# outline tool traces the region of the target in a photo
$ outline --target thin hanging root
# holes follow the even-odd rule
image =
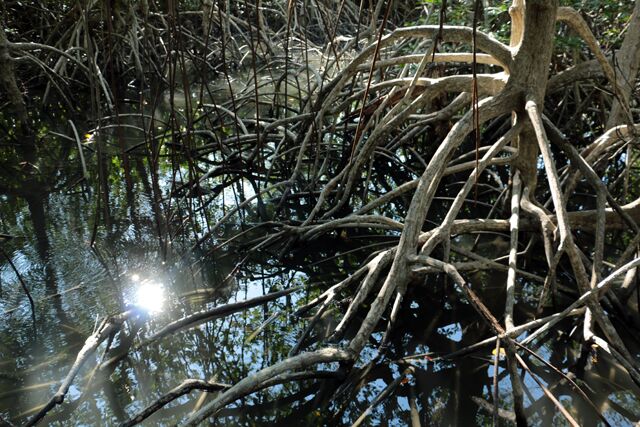
[[[336,57],[323,76],[305,60],[307,89],[298,89],[300,109],[288,103],[288,69],[281,80],[272,79],[277,89],[270,107],[285,110],[285,117],[271,121],[257,109],[264,89],[258,87],[256,64],[252,89],[231,98],[232,108],[227,105],[207,104],[219,117],[211,122],[222,129],[235,128],[235,135],[218,136],[213,130],[207,136],[217,141],[203,150],[202,161],[222,155],[223,161],[183,187],[191,190],[226,172],[227,162],[235,167],[256,166],[254,190],[260,203],[263,196],[282,197],[282,206],[301,195],[316,205],[301,226],[293,217],[268,224],[281,229],[253,247],[253,251],[288,239],[306,241],[344,227],[402,231],[398,246],[375,253],[364,266],[299,309],[296,315],[315,309],[312,319],[287,358],[230,386],[191,379],[157,399],[152,405],[127,422],[134,423],[192,389],[221,390],[212,401],[197,409],[188,422],[194,425],[252,393],[282,382],[324,377],[312,370],[320,364],[355,364],[386,312],[391,315],[380,346],[387,345],[412,274],[441,274],[451,278],[493,332],[495,336],[441,358],[453,358],[496,342],[497,357],[503,344],[507,351],[517,422],[524,425],[523,388],[517,364],[537,379],[516,352],[516,346],[532,353],[514,341],[524,331],[537,328],[526,343],[569,316],[585,316],[584,335],[622,363],[636,381],[639,375],[633,361],[598,303],[615,278],[639,267],[638,258],[605,278],[604,245],[605,225],[611,229],[630,226],[637,234],[617,264],[637,252],[640,200],[620,207],[591,167],[628,143],[620,138],[635,134],[636,126],[621,127],[600,137],[582,156],[570,147],[559,145],[580,172],[568,173],[562,189],[536,104],[526,104],[544,160],[556,214],[549,214],[529,199],[529,187],[521,188],[519,174],[525,174],[524,167],[513,175],[510,219],[455,219],[464,215],[469,190],[486,167],[509,164],[515,172],[516,158],[530,160],[522,147],[504,147],[519,131],[521,120],[488,149],[480,162],[450,162],[473,129],[490,119],[522,110],[522,87],[536,86],[536,100],[541,102],[548,68],[544,60],[544,75],[533,72],[530,59],[520,66],[518,54],[531,45],[532,25],[525,25],[525,9],[552,15],[547,28],[555,26],[557,1],[514,0],[510,12],[513,21],[510,48],[473,28],[441,25],[400,28],[385,36],[381,31],[363,36],[378,39],[344,67]],[[566,250],[582,296],[565,311],[520,325],[513,323],[517,278],[544,281],[543,297],[555,283],[556,268]],[[510,232],[508,266],[460,249],[461,254],[476,261],[461,263],[448,261],[452,234],[484,231]],[[463,268],[507,269],[505,327],[501,325],[460,275]],[[223,56],[227,44],[235,43],[232,27],[252,46],[253,61],[257,55],[254,38],[259,48],[274,46],[259,6],[255,10],[259,28],[233,16],[229,1],[224,12],[220,3],[217,20],[222,29]],[[354,296],[330,339],[345,344],[348,350],[326,347],[299,354],[316,323],[342,296]],[[167,325],[137,347],[159,340],[175,332],[284,295],[298,288],[190,315]],[[542,233],[549,270],[546,279],[518,270],[518,231]],[[405,167],[419,179],[399,185],[371,203],[369,188],[375,186],[371,165],[382,157]],[[92,55],[88,53],[91,70],[61,49],[47,50],[60,58],[49,76],[59,73],[61,77],[50,84],[67,80],[67,63],[92,76],[92,88],[108,103],[112,97],[99,69],[98,43]],[[431,131],[426,127],[440,120],[451,120],[469,100],[472,83],[478,83],[473,102],[485,95],[492,95],[458,121],[438,147],[416,147],[413,140]],[[455,75],[428,79],[423,74],[429,62],[457,61],[500,65],[506,72],[487,75]],[[423,232],[427,220],[437,216],[429,210],[444,186],[443,176],[463,172],[473,170],[450,205],[445,217],[434,230]],[[593,51],[616,95],[621,97],[619,83],[585,22],[575,11],[561,8],[556,16],[569,22]],[[596,191],[596,210],[568,213],[565,206],[582,174]],[[155,27],[144,26],[128,32],[137,73],[144,71],[139,52],[153,45]],[[393,198],[416,191],[403,223],[379,215],[364,215],[375,208],[388,209]],[[287,22],[287,43],[307,30],[299,26],[295,1],[275,6],[270,12]],[[573,241],[572,229],[595,230],[595,247],[590,277],[584,265],[589,263]],[[426,41],[440,35],[443,42],[473,44],[474,53],[437,53]],[[255,199],[249,197],[217,222],[198,244],[211,237],[216,228],[251,208]],[[401,376],[386,388],[355,422],[357,426],[403,380]],[[433,97],[452,92],[461,94],[448,106],[431,112]],[[500,412],[498,394],[498,357],[495,358],[493,409],[496,422]],[[340,53],[334,39],[340,22],[336,20],[330,48],[336,56],[344,55],[358,43],[357,37]],[[342,341],[360,313],[367,313],[356,335],[347,344]],[[351,143],[351,162],[336,168],[331,162]],[[381,359],[380,354],[352,377],[364,381]],[[320,2],[308,12],[321,23],[330,11]],[[544,384],[539,384],[572,426],[576,423]],[[71,36],[93,41],[81,22],[70,31]],[[239,118],[240,110],[255,102],[256,120]],[[345,205],[358,213],[342,218],[328,218]],[[401,150],[407,150],[418,166],[393,157]],[[442,243],[445,261],[433,260],[430,254]],[[590,315],[602,328],[607,340],[595,335]],[[145,16],[166,26],[165,16],[146,12]],[[171,133],[175,137],[195,137],[197,130]],[[26,55],[26,59],[46,70],[46,62]],[[358,11],[342,2],[339,9],[357,16]],[[404,51],[417,38],[417,56]],[[343,382],[340,391],[354,394],[347,380]],[[385,2],[377,0],[373,24]],[[328,84],[330,68],[341,70]],[[8,45],[12,52],[25,52],[18,44]],[[560,236],[560,247],[553,248],[556,230]],[[359,198],[351,193],[363,188],[365,194]],[[312,89],[310,72],[319,78]],[[85,11],[89,12],[100,2],[92,1]],[[508,193],[500,179],[496,179],[504,195]],[[411,419],[420,424],[416,407]],[[284,102],[278,88],[284,80]],[[327,222],[311,223],[317,217],[327,218]],[[189,202],[186,197],[178,200],[179,207]],[[166,138],[164,134],[153,139],[154,144]],[[230,181],[247,178],[241,172]],[[547,124],[547,131],[554,140],[554,132]],[[533,215],[520,217],[520,209]],[[475,47],[487,53],[476,56]],[[336,131],[337,126],[344,126],[344,134]],[[373,299],[368,311],[362,307]],[[347,205],[361,202],[364,207]],[[209,1],[209,16],[214,10]]]
[[[387,46],[399,39],[406,39],[418,37],[431,37],[439,32],[443,35],[443,41],[454,42],[468,42],[472,39],[473,33],[472,28],[447,26],[441,28],[437,26],[417,26],[398,29],[367,48],[346,67],[340,75],[327,85],[325,91],[318,96],[316,103],[320,106],[316,115],[306,126],[308,130],[304,135],[294,169],[289,182],[293,182],[300,172],[304,155],[311,140],[318,132],[330,105],[336,100],[344,87],[355,74],[363,63],[372,57],[379,48]],[[339,199],[330,212],[334,212],[347,201],[356,176],[359,172],[361,166],[367,162],[373,149],[384,134],[394,129],[403,122],[410,113],[421,105],[417,99],[404,109],[402,102],[395,106],[375,128],[367,140],[366,144],[339,174],[333,177],[323,189],[311,213],[305,221],[304,225],[308,224],[320,213],[322,206],[331,193],[346,176],[347,180],[339,190]],[[489,53],[508,68],[512,62],[510,49],[496,40],[482,33],[476,33],[477,47]],[[452,76],[442,79],[443,84],[471,78],[468,76]],[[451,88],[457,91],[466,91],[466,85]],[[416,73],[408,87],[420,77]],[[490,77],[495,80],[497,76]]]

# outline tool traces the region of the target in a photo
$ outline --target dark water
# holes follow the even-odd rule
[[[131,148],[145,141],[134,129],[119,137],[106,131],[101,142],[91,140],[89,123],[80,127],[88,163],[95,169],[98,142],[104,144],[109,194],[105,197],[94,169],[88,182],[79,183],[80,161],[75,143],[50,132],[72,135],[70,128],[59,122],[41,135],[43,143],[51,144],[51,157],[39,160],[40,168],[14,173],[7,167],[2,173],[3,192],[0,201],[0,231],[14,237],[0,243],[36,302],[34,324],[30,306],[15,271],[3,256],[0,266],[0,416],[21,425],[55,393],[87,337],[104,317],[122,312],[132,305],[147,309],[148,314],[130,323],[111,345],[114,349],[137,343],[166,324],[192,312],[296,286],[304,289],[267,304],[177,333],[136,350],[109,369],[93,373],[93,368],[103,359],[104,345],[92,356],[76,378],[63,405],[53,410],[41,425],[114,425],[131,417],[188,377],[233,384],[254,371],[284,359],[305,326],[306,319],[293,316],[294,310],[356,269],[372,251],[391,245],[398,236],[356,234],[326,236],[304,247],[292,247],[284,257],[274,252],[248,250],[265,231],[249,231],[229,245],[218,246],[228,238],[248,229],[257,221],[257,203],[244,215],[234,215],[198,248],[193,243],[242,198],[253,195],[252,187],[247,181],[231,187],[202,207],[202,199],[172,197],[172,182],[189,173],[184,164],[169,157],[161,159],[155,189],[148,156],[131,150],[129,158],[130,185],[117,147],[121,139]],[[393,384],[410,365],[416,370],[393,388],[391,395],[373,407],[364,425],[491,425],[491,411],[479,409],[480,401],[492,402],[493,359],[491,346],[450,361],[431,360],[437,355],[450,353],[492,335],[452,285],[441,278],[413,284],[385,358],[373,359],[385,325],[376,332],[355,368],[346,379],[321,379],[282,384],[247,397],[219,413],[214,425],[351,425],[389,384]],[[558,327],[555,335],[536,344],[537,352],[560,368],[575,372],[578,381],[613,426],[631,425],[640,419],[639,391],[624,372],[604,356],[579,361],[580,348],[569,336],[575,325],[569,320]],[[559,376],[530,356],[527,363],[583,425],[598,425],[596,414]],[[178,424],[210,397],[197,391],[176,400],[143,423],[150,426]],[[525,374],[530,419],[536,426],[565,423],[530,376]],[[504,275],[475,275],[471,280],[494,313],[502,312]],[[500,406],[510,410],[512,397],[504,360],[498,370]],[[536,285],[524,282],[518,321],[535,308]],[[326,335],[322,329],[336,324],[348,298],[327,314],[313,335],[318,342]],[[418,353],[432,353],[406,362],[399,359]],[[260,327],[271,315],[276,318],[265,327]],[[163,203],[154,204],[159,190]],[[331,370],[338,366],[328,365],[318,369]]]

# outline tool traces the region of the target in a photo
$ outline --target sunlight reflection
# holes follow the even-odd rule
[[[161,284],[153,282],[145,282],[137,285],[136,292],[136,297],[135,299],[136,305],[150,314],[154,314],[162,311],[165,300],[165,295],[163,286]]]

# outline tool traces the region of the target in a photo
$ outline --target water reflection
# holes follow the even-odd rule
[[[127,419],[187,378],[209,379],[233,384],[255,371],[284,359],[306,322],[291,315],[295,309],[355,269],[368,254],[362,242],[384,244],[389,241],[376,236],[329,236],[295,250],[293,256],[283,259],[264,252],[249,259],[240,239],[211,253],[192,247],[193,237],[202,237],[211,221],[184,210],[197,210],[197,197],[173,196],[170,188],[154,188],[157,182],[169,184],[176,175],[190,172],[177,163],[152,165],[132,155],[134,188],[128,188],[120,167],[113,166],[109,175],[109,221],[100,222],[97,200],[105,200],[105,195],[54,191],[34,183],[32,196],[8,193],[16,201],[0,205],[3,231],[23,238],[2,243],[24,274],[36,300],[39,329],[37,342],[32,339],[28,307],[15,278],[4,267],[1,273],[3,298],[0,302],[0,415],[21,423],[53,394],[97,320],[122,311],[132,303],[153,314],[128,325],[104,356],[100,353],[79,375],[66,404],[46,421],[66,425],[114,425]],[[395,363],[406,355],[435,349],[444,354],[474,343],[492,334],[450,284],[442,280],[413,284],[406,300],[414,301],[402,309],[387,358],[372,360],[384,330],[378,330],[346,384],[333,377],[281,385],[247,397],[242,408],[230,407],[221,412],[218,425],[322,424],[351,425],[377,395],[396,379],[406,365]],[[488,348],[456,361],[420,360],[410,381],[400,384],[370,416],[371,424],[406,425],[417,419],[424,425],[469,425],[490,423],[492,415],[477,402],[491,402],[494,356]],[[581,368],[580,352],[568,335],[575,326],[570,320],[558,326],[563,338],[539,343],[538,351],[560,368],[573,373],[591,389],[613,425],[626,425],[638,419],[637,391],[611,361],[603,358],[589,369]],[[170,336],[146,346],[134,347],[173,320],[197,311],[300,285],[307,290]],[[192,393],[169,406],[146,421],[149,426],[178,423],[211,395]],[[583,412],[586,425],[596,419],[592,410],[545,368],[532,363],[535,373],[557,389],[562,398]],[[227,187],[203,215],[221,217],[233,204],[233,200],[252,196],[252,186],[238,187]],[[528,397],[533,419],[541,426],[554,422],[554,410],[528,377],[524,379],[534,392]],[[504,280],[477,275],[476,290],[495,313],[504,307],[504,295],[491,286]],[[335,325],[341,306],[324,315],[312,340],[322,341],[329,338],[324,328]],[[501,401],[505,409],[510,408],[510,387],[503,360],[498,368]],[[216,245],[247,229],[239,220],[215,231]],[[73,171],[56,169],[37,183],[72,182]],[[163,213],[172,211],[177,230],[171,237]],[[294,208],[298,217],[305,217],[308,207],[298,203]],[[245,242],[257,237],[247,231]],[[119,363],[99,363],[119,357]],[[528,313],[517,313],[519,323]],[[151,174],[163,178],[154,183]],[[93,233],[97,244],[89,246]],[[304,343],[312,349],[316,342]]]

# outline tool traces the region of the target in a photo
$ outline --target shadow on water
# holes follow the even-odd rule
[[[195,187],[176,184],[189,175],[188,167],[169,156],[151,165],[148,157],[130,150],[130,185],[116,154],[104,166],[109,194],[90,191],[78,178],[82,173],[73,143],[55,135],[70,133],[68,128],[45,134],[43,140],[57,156],[38,161],[34,152],[20,173],[10,173],[18,162],[9,158],[2,184],[1,231],[16,237],[2,244],[28,286],[35,301],[37,331],[34,337],[28,303],[13,272],[4,261],[0,270],[2,297],[0,301],[0,414],[19,423],[38,410],[56,390],[86,339],[103,317],[121,312],[131,305],[147,307],[151,313],[128,324],[105,355],[99,351],[81,371],[63,405],[47,421],[64,425],[114,425],[127,419],[188,377],[231,383],[284,358],[309,320],[291,315],[300,306],[356,269],[375,250],[395,243],[396,236],[339,233],[326,236],[305,247],[293,247],[287,257],[265,251],[249,252],[247,248],[264,230],[252,228],[252,224],[269,215],[270,203],[259,204],[213,231],[215,238],[212,247],[192,244],[208,232],[207,224],[256,192],[248,178],[225,188],[205,212],[200,208]],[[510,384],[505,361],[488,346],[454,358],[441,358],[491,336],[491,332],[451,283],[438,275],[438,279],[413,284],[383,358],[374,357],[385,330],[376,330],[360,364],[345,377],[329,372],[322,378],[278,385],[244,398],[241,404],[222,410],[215,425],[351,425],[385,389],[388,396],[370,409],[368,425],[487,425],[494,419],[491,410],[495,361],[497,357],[501,424],[512,424]],[[557,328],[555,338],[540,342],[535,349],[580,384],[612,425],[631,425],[640,419],[640,409],[634,397],[640,393],[614,361],[597,358],[572,340],[575,324],[569,318]],[[204,308],[261,295],[299,285],[304,291],[167,337],[152,344],[137,348],[136,344],[171,321]],[[535,374],[546,382],[584,425],[598,425],[597,413],[559,376],[532,356],[525,359]],[[192,392],[152,416],[143,425],[171,425],[203,405],[206,393]],[[561,422],[554,408],[527,373],[527,409],[537,426]],[[472,285],[495,314],[504,306],[503,275],[471,275]],[[338,313],[328,310],[304,344],[308,347],[331,338],[325,332],[337,323]],[[524,283],[518,322],[536,310],[535,283]],[[144,143],[143,136],[133,131],[120,136],[130,148]],[[96,161],[89,128],[82,147],[91,161]],[[122,360],[95,371],[97,363],[128,351]],[[303,219],[312,205],[295,202],[295,214]],[[115,135],[106,135],[103,149],[116,151]],[[414,374],[399,381],[406,369]],[[199,192],[214,192],[216,188],[200,188]],[[336,309],[348,305],[348,295]],[[320,367],[335,371],[334,364]],[[240,233],[242,237],[221,245]]]

